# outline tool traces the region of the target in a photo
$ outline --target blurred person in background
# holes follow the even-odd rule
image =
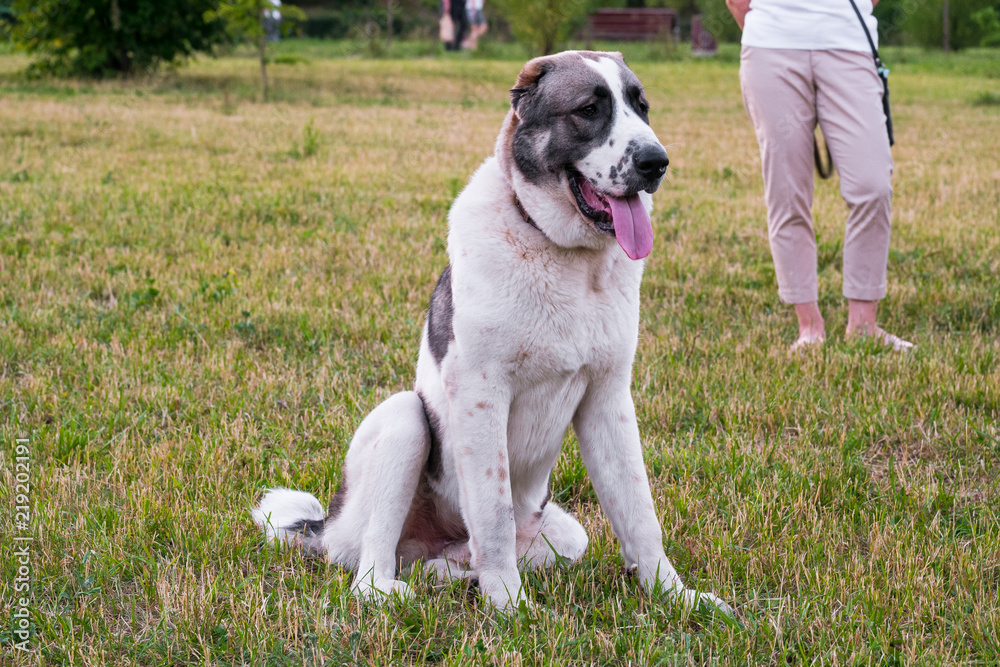
[[[469,37],[463,43],[463,48],[474,50],[477,48],[479,38],[485,34],[488,28],[484,13],[484,0],[467,0],[466,6],[470,27]]]
[[[450,17],[453,25],[453,28],[450,40],[445,42],[445,49],[451,51],[461,51],[463,43],[469,31],[469,18],[466,9],[466,4],[465,0],[442,0],[442,14]]]

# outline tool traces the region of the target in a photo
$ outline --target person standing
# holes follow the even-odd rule
[[[442,10],[444,14],[448,14],[452,20],[454,28],[453,36],[451,41],[445,43],[445,49],[451,51],[460,51],[469,29],[469,20],[466,8],[465,0],[442,0]]]
[[[471,50],[475,50],[478,46],[478,41],[487,31],[487,24],[484,12],[484,0],[467,0],[466,8],[470,25],[469,35],[463,43],[463,48]]]
[[[886,295],[886,277],[891,225],[890,216],[892,160],[882,101],[883,84],[874,65],[871,46],[851,0],[804,2],[800,0],[727,0],[727,5],[742,30],[740,79],[745,107],[754,126],[761,154],[770,243],[781,301],[793,305],[800,330],[792,351],[823,343],[827,332],[818,304],[816,244],[812,220],[814,130],[819,123],[840,177],[840,191],[848,207],[843,252],[843,296],[848,300],[847,336],[868,335],[897,350],[909,350],[913,344],[883,330],[876,322],[877,303]],[[854,0],[873,40],[877,39],[877,23],[872,11],[876,0]]]

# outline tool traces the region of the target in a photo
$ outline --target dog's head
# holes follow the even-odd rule
[[[547,196],[563,197],[574,209],[571,221],[559,215],[561,229],[542,229],[550,236],[567,244],[594,245],[594,236],[614,237],[632,260],[643,258],[651,251],[650,194],[658,188],[668,166],[668,155],[648,124],[648,104],[641,84],[619,53],[577,51],[533,59],[524,66],[511,93],[513,101],[496,149],[500,165],[522,199],[539,199],[523,195],[521,190],[543,189]]]

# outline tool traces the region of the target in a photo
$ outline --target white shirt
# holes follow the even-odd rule
[[[742,45],[756,47],[807,50],[821,50],[840,49],[870,53],[871,49],[861,24],[849,0],[751,0],[750,8],[746,15],[742,39]],[[877,21],[872,14],[873,5],[872,0],[854,0],[866,22],[873,41],[878,46]]]

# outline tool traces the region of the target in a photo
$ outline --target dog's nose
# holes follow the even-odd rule
[[[655,144],[649,144],[634,153],[633,158],[633,162],[636,170],[641,177],[650,180],[658,180],[663,176],[669,163],[669,159],[665,150],[662,146]]]

